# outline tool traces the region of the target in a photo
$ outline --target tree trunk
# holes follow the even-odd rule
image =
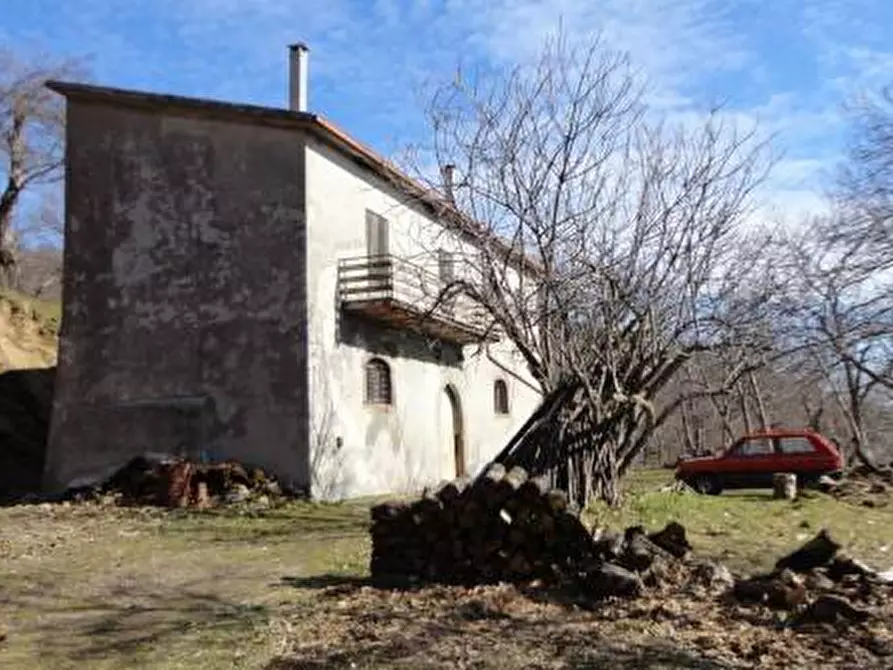
[[[14,210],[21,191],[21,185],[15,173],[21,170],[13,156],[11,160],[11,173],[7,180],[6,186],[0,197],[0,288],[9,288],[15,286],[17,262],[11,236]]]
[[[769,430],[770,424],[760,388],[754,373],[750,371],[749,376],[749,382],[757,409],[761,429],[765,432]]]
[[[862,413],[862,404],[864,397],[861,392],[858,377],[860,371],[853,371],[848,364],[847,373],[849,404],[848,419],[850,424],[854,453],[861,463],[872,471],[878,471],[872,459],[868,454],[869,445],[865,434]]]
[[[746,394],[739,383],[736,386],[740,403],[745,434],[751,433],[751,423],[747,398]]]

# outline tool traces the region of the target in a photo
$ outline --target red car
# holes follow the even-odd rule
[[[792,431],[773,430],[743,436],[724,452],[716,456],[681,459],[677,464],[675,476],[699,492],[716,495],[727,489],[760,488],[772,487],[773,473],[793,473],[797,475],[798,484],[804,487],[815,484],[822,475],[836,476],[843,470],[844,462],[840,453],[832,442],[818,433],[807,430]]]

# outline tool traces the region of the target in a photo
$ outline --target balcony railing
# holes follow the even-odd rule
[[[444,300],[443,291],[449,284],[436,273],[418,264],[392,255],[345,258],[338,262],[338,294],[342,309],[364,314],[398,327],[413,327],[426,334],[461,344],[477,342],[484,338],[495,339],[487,330],[488,320],[485,311],[476,303],[465,295],[453,295]]]

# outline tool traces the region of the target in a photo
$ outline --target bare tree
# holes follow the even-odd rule
[[[464,293],[485,309],[493,324],[516,346],[545,396],[544,404],[498,458],[549,473],[581,504],[594,496],[616,503],[618,481],[656,429],[688,399],[682,395],[659,407],[658,394],[694,353],[722,346],[750,335],[738,330],[752,305],[760,304],[758,282],[747,278],[754,265],[740,262],[739,224],[749,211],[750,198],[770,167],[766,150],[751,132],[739,133],[714,112],[694,127],[674,127],[651,114],[624,56],[607,50],[598,42],[578,51],[560,37],[548,43],[535,66],[471,80],[460,74],[434,96],[428,113],[434,133],[433,157],[443,173],[451,176],[448,198],[468,217],[461,222],[464,234],[474,237],[476,251],[465,254],[466,271],[445,290]],[[722,385],[731,384],[749,368],[744,361]],[[697,396],[721,393],[724,389],[702,389]]]
[[[62,254],[64,218],[62,205],[59,198],[50,194],[44,194],[36,208],[32,208],[23,216],[18,217],[16,229],[19,236],[28,240],[28,246],[20,245],[13,251],[16,255],[16,288],[20,291],[38,298],[59,298],[61,293],[63,262]]]
[[[836,207],[846,225],[826,232],[829,239],[838,247],[844,247],[851,251],[849,260],[869,270],[890,269],[893,265],[893,89],[886,87],[878,95],[866,94],[849,106],[851,134],[848,156],[841,164],[835,193]]]
[[[787,249],[791,264],[791,301],[796,307],[792,313],[791,330],[793,343],[806,352],[823,376],[848,424],[850,443],[855,454],[865,465],[874,466],[865,418],[865,406],[882,390],[893,391],[893,296],[879,269],[860,262],[861,242],[844,240],[837,232],[849,219],[815,219],[802,236],[788,241]]]
[[[14,215],[23,193],[31,187],[56,181],[61,177],[64,112],[62,101],[44,86],[46,80],[76,71],[76,64],[68,62],[46,65],[34,62],[27,64],[8,51],[0,51],[0,153],[4,183],[0,196],[0,286],[12,284],[16,271],[15,238],[13,227]]]

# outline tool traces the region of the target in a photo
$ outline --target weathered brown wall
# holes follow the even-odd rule
[[[128,108],[109,102],[69,99],[64,309],[56,395],[45,482],[55,489],[115,468],[138,453],[184,451],[217,459],[233,457],[271,469],[298,487],[308,484],[306,303],[303,140],[300,131],[171,108],[160,110]]]

